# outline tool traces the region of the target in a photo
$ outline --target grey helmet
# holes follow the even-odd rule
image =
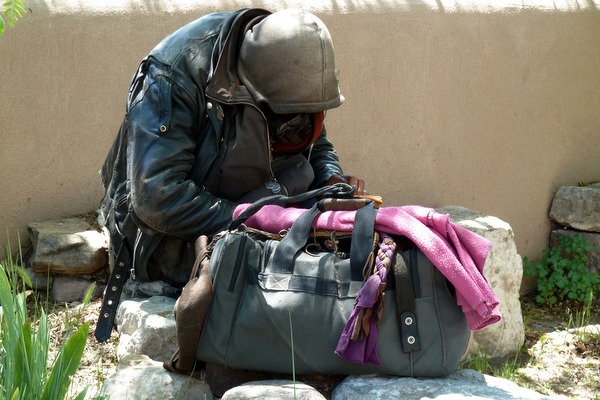
[[[298,113],[314,113],[337,107],[345,100],[339,89],[334,60],[334,50],[330,33],[322,21],[311,13],[297,9],[286,9],[269,15],[248,30],[245,34],[239,53],[237,68],[240,80],[258,103],[265,102],[274,112],[279,114]]]

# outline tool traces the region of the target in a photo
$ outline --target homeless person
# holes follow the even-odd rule
[[[99,221],[110,233],[109,258],[112,272],[109,280],[96,336],[100,340],[108,339],[121,290],[128,276],[139,282],[163,281],[175,288],[182,288],[188,280],[195,257],[194,243],[200,235],[212,236],[226,228],[237,205],[274,194],[296,194],[332,183],[344,182],[356,187],[357,194],[364,193],[364,181],[343,172],[333,145],[327,138],[323,122],[326,110],[340,106],[344,100],[339,90],[332,40],[324,23],[311,13],[295,9],[272,13],[261,9],[244,9],[239,11],[208,14],[184,26],[161,41],[140,64],[129,89],[124,120],[100,172],[105,191],[99,210]]]

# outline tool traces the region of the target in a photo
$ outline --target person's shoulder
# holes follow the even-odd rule
[[[231,25],[239,13],[239,11],[234,12],[217,12],[204,15],[188,23],[169,36],[182,37],[194,40],[201,40],[205,38],[223,33],[223,28]],[[168,36],[165,40],[170,38]]]
[[[208,14],[190,22],[163,39],[160,43],[158,43],[150,53],[151,57],[165,65],[172,65],[177,63],[186,62],[185,59],[189,57],[212,52],[212,47],[216,38],[223,34],[223,26],[228,24],[231,19],[235,17],[234,13],[221,12]]]

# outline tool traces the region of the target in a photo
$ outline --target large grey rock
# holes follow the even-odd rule
[[[39,273],[44,273],[66,275],[88,275],[96,273],[108,265],[107,248],[107,238],[101,233],[92,229],[86,221],[74,218],[60,220],[30,223],[28,227],[30,234],[34,251],[34,255],[30,260],[33,270]]]
[[[495,217],[486,215],[463,207],[455,206],[448,206],[436,210],[442,213],[448,213],[452,221],[490,240],[492,245],[490,253],[484,267],[484,274],[494,292],[500,301],[500,310],[503,317],[501,321],[473,334],[474,350],[481,350],[491,357],[498,357],[513,354],[519,350],[524,341],[524,327],[520,299],[520,289],[523,272],[522,260],[517,251],[512,228],[509,224]]]
[[[51,288],[53,283],[53,277],[47,273],[38,273],[34,271],[31,267],[26,267],[24,271],[29,279],[31,284],[31,288],[39,290],[47,290]]]
[[[558,246],[560,236],[565,236],[572,237],[577,234],[581,234],[594,248],[594,250],[587,253],[588,259],[586,266],[589,271],[600,275],[600,233],[596,233],[577,231],[566,229],[560,229],[558,230],[552,230],[550,237],[550,247]]]
[[[180,375],[171,373],[163,368],[161,363],[142,355],[131,355],[120,360],[116,372],[107,378],[97,394],[99,396],[105,395],[112,400],[168,400],[172,399],[187,400],[212,400],[213,396],[207,384],[203,381]]]
[[[249,382],[231,389],[222,396],[220,400],[283,400],[287,399],[308,400],[325,400],[325,397],[314,388],[303,383],[284,380],[272,380],[266,381]]]
[[[117,358],[121,359],[129,355],[137,355],[144,354],[154,360],[162,362],[170,358],[177,348],[175,319],[174,318],[174,308],[175,300],[171,298],[162,296],[155,296],[148,298],[138,298],[121,301],[116,314],[115,323],[120,334],[120,338],[117,350]]]
[[[91,278],[67,276],[55,276],[50,292],[50,296],[53,301],[60,303],[68,303],[76,301],[82,301],[86,293],[90,286],[95,285],[92,295],[92,299],[100,297],[104,289],[105,285],[98,284]]]
[[[446,378],[429,379],[402,378],[378,376],[352,376],[343,381],[333,392],[331,399],[336,400],[358,399],[365,400],[381,400],[396,399],[409,400],[432,399],[450,399],[454,400],[467,399],[495,399],[499,400],[512,399],[533,400],[550,398],[528,389],[522,388],[510,381],[504,379],[488,376],[472,370],[460,370]]]
[[[558,189],[553,198],[551,209],[549,214],[551,219],[562,225],[583,231],[596,232],[600,232],[600,185],[582,186],[563,186]]]

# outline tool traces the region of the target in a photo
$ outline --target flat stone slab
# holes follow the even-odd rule
[[[52,300],[58,303],[69,303],[83,300],[87,291],[91,285],[95,285],[94,291],[92,293],[92,299],[100,297],[104,291],[105,285],[95,283],[95,281],[81,277],[67,276],[55,276],[50,291],[50,296]]]
[[[91,275],[108,266],[107,245],[106,237],[101,233],[92,229],[88,222],[75,218],[30,223],[28,229],[31,237],[34,254],[30,260],[31,266],[34,271],[42,274],[75,276],[82,275]]]
[[[600,183],[588,186],[563,186],[558,189],[554,196],[549,214],[550,218],[561,225],[573,228],[578,230],[592,232],[600,232]]]
[[[187,400],[212,400],[213,396],[208,386],[204,381],[198,380],[182,375],[172,373],[164,369],[161,362],[154,361],[143,355],[130,355],[119,362],[117,371],[106,379],[97,395],[103,395],[112,400],[168,400],[172,399]]]
[[[458,400],[485,399],[500,400],[511,399],[534,400],[551,398],[525,388],[520,387],[511,381],[482,374],[476,371],[467,369],[458,371],[446,378],[429,379],[401,378],[378,376],[352,376],[343,381],[333,392],[331,400],[344,400],[349,399],[372,400],[396,399],[409,400],[434,399],[447,399]]]
[[[253,400],[276,399],[318,400],[326,400],[326,398],[314,388],[303,383],[285,380],[275,380],[271,381],[265,381],[249,382],[231,389],[224,394],[221,400]]]

